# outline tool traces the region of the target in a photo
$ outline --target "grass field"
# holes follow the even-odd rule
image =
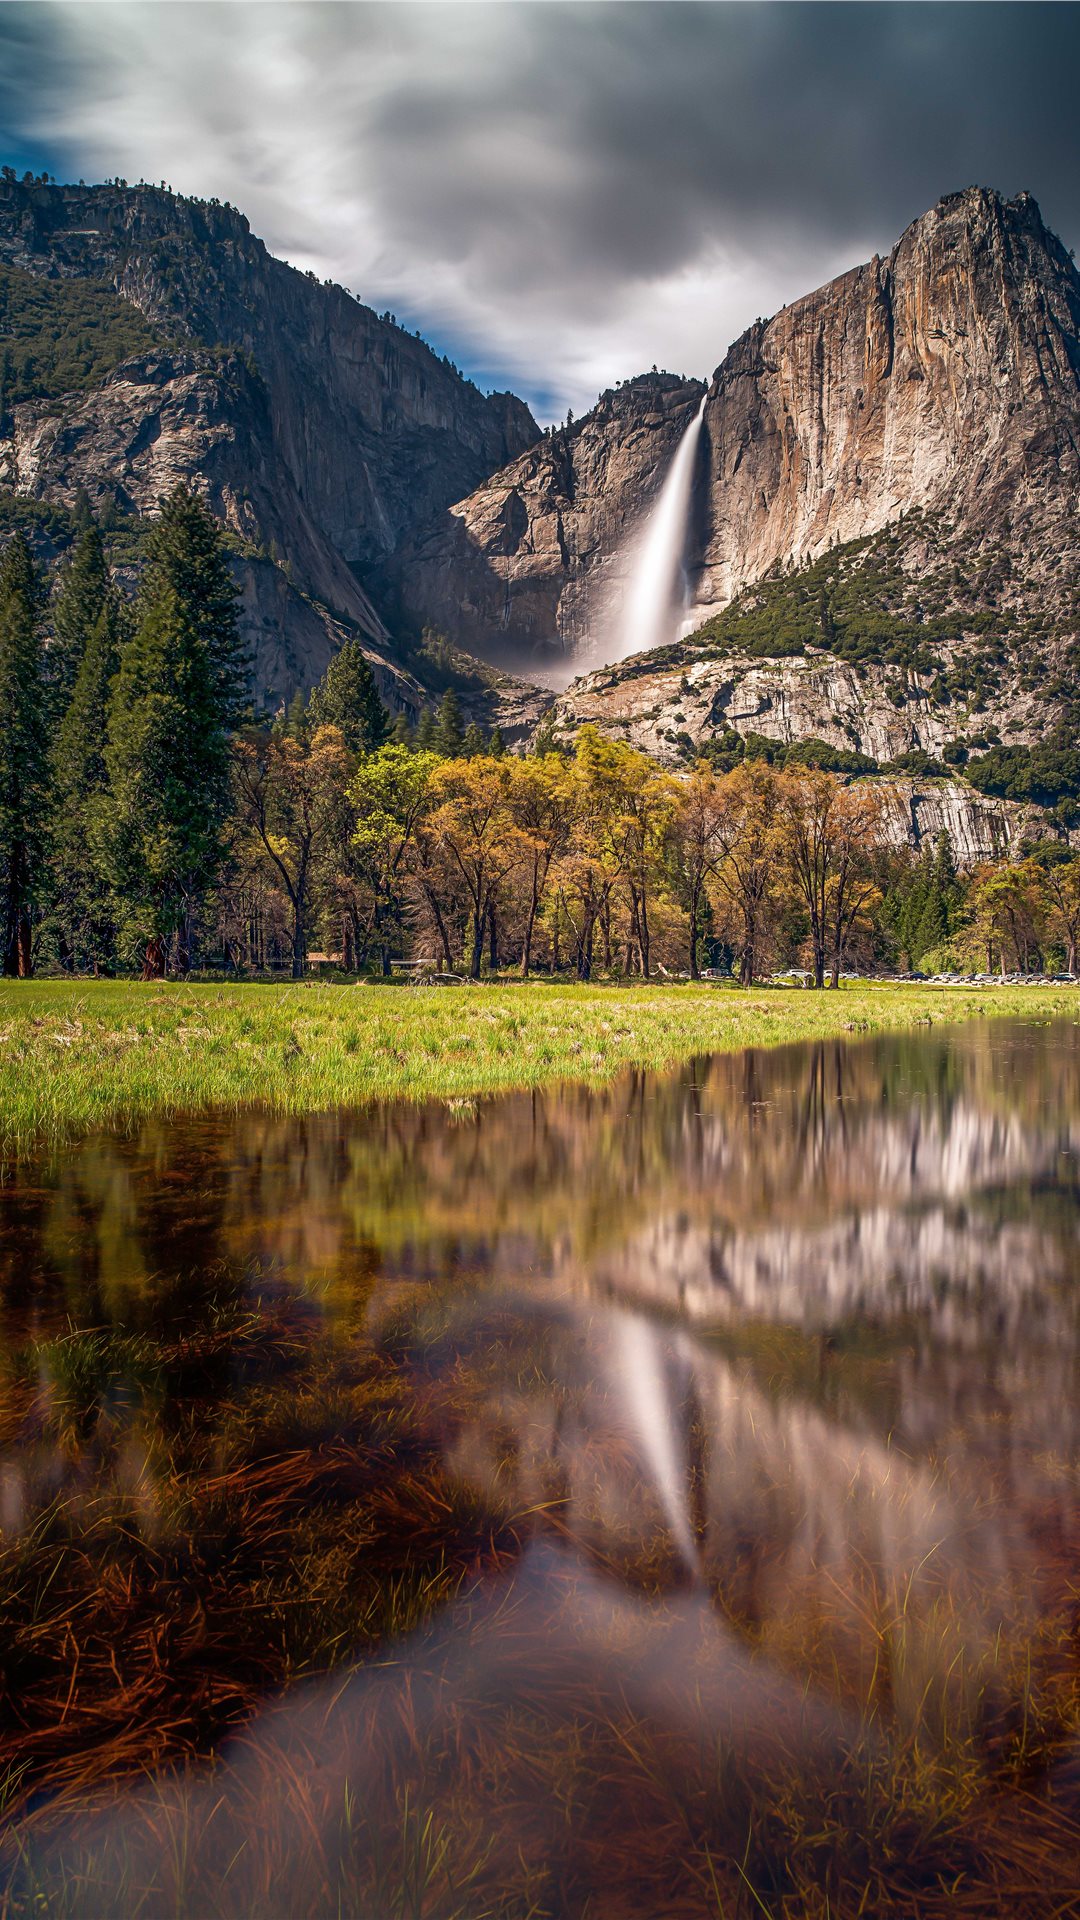
[[[0,1139],[7,1148],[156,1112],[263,1103],[297,1113],[385,1098],[451,1098],[536,1086],[563,1078],[602,1080],[629,1066],[658,1067],[698,1052],[740,1049],[998,1015],[1043,1019],[1073,1013],[1080,1005],[1075,988],[846,985],[837,992],[813,993],[797,987],[742,990],[681,985],[621,987],[505,983],[470,987],[212,984],[50,981],[0,984]]]

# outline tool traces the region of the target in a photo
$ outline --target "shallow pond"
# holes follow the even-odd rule
[[[0,1189],[0,1844],[0,1914],[357,1916],[363,1919],[1080,1914],[1080,1027],[985,1022],[909,1036],[719,1057],[593,1089],[291,1120],[258,1112],[155,1122],[6,1169]]]

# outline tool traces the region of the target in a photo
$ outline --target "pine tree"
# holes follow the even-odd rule
[[[437,731],[435,717],[431,710],[425,707],[421,714],[416,731],[414,745],[416,750],[422,752],[437,751]]]
[[[10,540],[0,564],[0,964],[5,975],[27,976],[32,970],[32,910],[42,882],[48,800],[47,703],[41,619],[42,592],[30,550],[22,534]]]
[[[487,750],[490,757],[495,758],[502,758],[505,754],[505,743],[501,729],[496,725],[492,730],[488,741]]]
[[[99,529],[91,522],[78,539],[60,574],[52,609],[54,643],[48,653],[48,667],[57,721],[61,719],[68,706],[90,632],[101,617],[110,585],[102,538]]]
[[[557,733],[557,724],[554,707],[550,707],[542,716],[534,732],[530,751],[534,757],[541,758],[547,755],[561,752],[561,748]]]
[[[455,758],[460,755],[463,744],[463,732],[460,705],[455,690],[451,687],[446,690],[440,704],[435,730],[435,749],[443,758]]]
[[[108,585],[96,619],[87,633],[70,700],[53,745],[53,897],[60,956],[68,964],[98,970],[112,950],[113,923],[107,882],[93,854],[108,783],[105,746],[111,684],[117,670],[125,617],[118,594]]]
[[[409,748],[413,745],[414,731],[407,714],[403,710],[397,714],[392,730],[391,739],[394,744]]]
[[[207,654],[213,692],[224,726],[235,726],[241,718],[247,695],[249,662],[238,637],[236,611],[237,592],[230,578],[218,523],[197,496],[180,483],[162,504],[161,516],[150,541],[142,599],[161,594],[167,586],[175,593],[181,612]]]
[[[134,631],[124,644],[110,702],[106,751],[109,793],[101,840],[121,929],[128,941],[142,948],[144,978],[163,974],[173,942],[181,971],[189,964],[192,921],[223,860],[223,828],[229,805],[229,729],[238,716],[245,669],[236,631],[235,600],[216,523],[197,499],[181,486],[167,499],[151,539],[148,564],[139,593]]]
[[[275,732],[282,733],[299,740],[305,739],[310,731],[308,702],[302,690],[298,689],[293,696],[279,723],[275,725]]]
[[[359,758],[376,751],[389,736],[389,721],[370,666],[358,638],[346,640],[330,663],[323,678],[311,696],[311,714],[315,725],[332,725],[338,728],[348,751]]]
[[[461,750],[463,757],[470,759],[484,755],[486,743],[483,730],[476,721],[471,721],[466,729]]]

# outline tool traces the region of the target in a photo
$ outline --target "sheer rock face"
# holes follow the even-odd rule
[[[948,197],[908,228],[890,255],[848,273],[749,331],[734,345],[715,376],[706,413],[708,527],[693,564],[702,606],[721,606],[780,561],[813,559],[829,545],[875,533],[903,512],[917,506],[1022,539],[1026,529],[1045,528],[1049,493],[1058,513],[1080,485],[1080,280],[1059,241],[1047,231],[1029,194],[1007,202],[993,192],[974,188]]]
[[[891,254],[850,272],[747,331],[732,347],[711,381],[685,559],[696,608],[702,619],[776,567],[814,559],[831,546],[872,534],[916,507],[1003,541],[1029,566],[1051,572],[1059,554],[1062,516],[1074,519],[1080,479],[1080,278],[1028,194],[1011,200],[972,188],[948,197],[908,228]],[[618,549],[653,499],[702,389],[660,375],[607,394],[583,422],[540,443],[441,518],[400,554],[405,604],[470,644],[512,656],[541,644],[576,651],[626,567]]]
[[[324,637],[315,653],[333,651],[342,618],[380,647],[388,633],[361,577],[413,529],[532,443],[539,433],[525,405],[507,393],[485,397],[420,341],[349,296],[274,259],[234,209],[190,202],[156,189],[48,187],[0,183],[0,262],[46,279],[83,278],[108,283],[161,330],[162,351],[123,364],[94,391],[21,404],[0,447],[0,485],[69,505],[79,491],[143,512],[178,478],[196,483],[234,532],[272,557],[283,573],[287,591],[266,591],[241,562],[245,599],[263,609],[253,631],[260,691],[282,695],[316,676],[312,623]]]
[[[702,383],[651,373],[606,393],[583,420],[546,437],[423,530],[391,559],[384,571],[412,622],[432,621],[459,645],[510,662],[584,647],[607,622],[625,576],[627,551],[633,531],[657,496],[677,445],[701,402]]]

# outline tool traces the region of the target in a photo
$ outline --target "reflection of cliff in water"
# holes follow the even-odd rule
[[[12,1420],[0,1436],[0,1527],[21,1552],[55,1501],[103,1540],[115,1510],[125,1541],[168,1548],[181,1468],[210,1516],[198,1549],[233,1577],[215,1503],[237,1431],[263,1406],[268,1482],[297,1444],[315,1481],[332,1459],[364,1525],[332,1571],[334,1592],[361,1577],[372,1542],[353,1470],[373,1461],[390,1503],[407,1498],[412,1415],[422,1408],[439,1511],[503,1550],[441,1596],[421,1632],[337,1648],[338,1669],[260,1696],[215,1760],[34,1827],[16,1870],[47,1899],[89,1857],[79,1915],[114,1913],[116,1884],[154,1886],[149,1912],[403,1912],[370,1889],[404,1884],[412,1811],[436,1809],[454,1877],[482,1859],[493,1893],[475,1911],[576,1914],[623,1873],[622,1913],[711,1913],[738,1910],[748,1862],[776,1911],[821,1911],[785,1891],[784,1860],[832,1821],[840,1855],[879,1830],[892,1906],[836,1905],[830,1912],[932,1913],[893,1885],[910,1859],[936,1895],[953,1883],[1025,1885],[1030,1801],[1020,1806],[1013,1755],[1041,1785],[1066,1780],[1075,1733],[1076,1565],[1080,1547],[1079,1047],[1077,1029],[986,1026],[954,1033],[725,1057],[606,1088],[294,1120],[260,1112],[175,1121],[89,1140],[0,1189],[0,1302],[7,1347],[74,1325],[117,1333],[90,1420],[56,1429],[50,1379],[12,1376]],[[276,1321],[259,1347],[238,1336],[204,1400],[192,1400],[187,1335],[200,1351],[254,1306]],[[937,1766],[962,1840],[929,1865],[898,1807],[923,1808]],[[1018,1837],[1007,1875],[969,1864],[970,1808],[991,1802]],[[1066,1797],[1047,1794],[1044,1853],[1074,1887]],[[369,1365],[382,1393],[391,1374],[408,1408],[356,1417],[350,1393]],[[274,1535],[293,1529],[288,1608],[307,1582],[312,1535],[272,1506]],[[168,1365],[137,1378],[140,1331],[174,1342]],[[341,1860],[368,1893],[337,1898]],[[669,1895],[689,1859],[693,1883],[680,1906]],[[647,1893],[640,1836],[655,1840]],[[796,1840],[776,1818],[790,1804]]]

